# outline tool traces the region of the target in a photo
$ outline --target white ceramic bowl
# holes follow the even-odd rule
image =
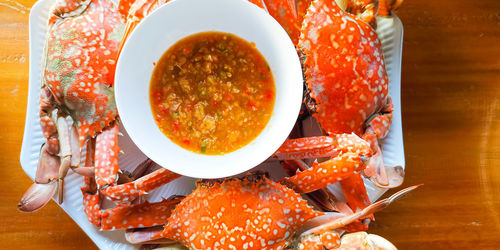
[[[234,175],[248,170],[261,163],[275,152],[288,136],[297,118],[302,98],[302,72],[298,56],[292,43],[287,34],[275,20],[263,10],[245,0],[175,0],[163,6],[151,14],[140,23],[126,42],[117,64],[115,79],[115,96],[120,117],[127,132],[136,145],[151,159],[167,169],[186,176],[201,178],[219,178]],[[169,47],[186,36],[205,31],[220,31],[234,34],[250,42],[254,42],[271,67],[276,87],[276,99],[272,117],[262,133],[248,145],[236,151],[218,156],[198,154],[184,149],[169,140],[160,130],[155,123],[150,105],[149,94],[150,81],[154,65]]]

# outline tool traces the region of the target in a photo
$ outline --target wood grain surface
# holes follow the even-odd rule
[[[397,13],[403,22],[405,28],[402,73],[402,93],[403,127],[407,168],[405,186],[421,183],[426,185],[378,214],[375,221],[369,231],[384,236],[402,249],[500,248],[500,0],[469,1],[461,0],[407,0]],[[80,228],[53,202],[37,213],[27,214],[18,212],[16,206],[21,196],[32,182],[21,169],[19,161],[26,107],[28,82],[28,14],[35,0],[0,0],[0,177],[0,249],[79,249],[96,247]]]

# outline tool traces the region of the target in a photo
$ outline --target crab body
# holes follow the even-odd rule
[[[87,3],[88,5],[80,15],[73,17],[62,18],[51,24],[47,39],[44,74],[42,85],[50,90],[55,99],[58,106],[72,117],[78,130],[80,145],[89,137],[93,137],[114,121],[117,114],[113,91],[114,75],[118,47],[121,40],[123,29],[123,21],[117,12],[107,11],[113,8],[113,4],[106,0],[95,0]]]
[[[200,183],[194,192],[187,197],[178,205],[168,221],[161,236],[178,241],[186,246],[190,246],[195,249],[203,249],[220,247],[230,249],[232,245],[236,250],[245,248],[254,249],[260,249],[264,248],[275,249],[279,246],[285,246],[293,233],[308,220],[324,213],[314,211],[301,196],[285,186],[270,180],[263,176],[256,176],[242,180],[236,179],[227,180],[221,183]]]
[[[309,92],[310,100],[309,105],[318,121],[327,134],[349,133],[353,132],[359,135],[364,133],[366,120],[373,114],[381,109],[386,102],[388,91],[388,78],[385,70],[385,66],[380,43],[375,32],[367,23],[356,20],[356,17],[344,12],[334,3],[330,1],[313,1],[309,13],[305,16],[302,34],[299,41],[299,45],[305,56],[304,64],[306,81]]]

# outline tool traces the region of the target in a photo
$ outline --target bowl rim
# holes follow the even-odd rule
[[[264,53],[257,42],[225,30],[218,26],[216,29],[187,32],[189,34],[172,38],[173,42],[164,50],[160,52],[158,58],[173,44],[187,36],[200,32],[217,31],[231,33],[250,42],[255,42],[258,50],[266,59],[272,70],[276,89],[275,104],[272,115],[265,129],[250,143],[235,151],[222,155],[204,155],[187,150],[172,142],[162,133],[163,137],[180,150],[170,149],[176,152],[159,154],[157,147],[149,146],[141,136],[149,136],[148,133],[155,133],[155,131],[139,132],[137,123],[132,123],[134,117],[131,110],[124,84],[128,81],[131,73],[126,64],[131,62],[133,55],[132,50],[137,49],[142,37],[147,34],[148,25],[154,26],[155,21],[171,18],[167,16],[178,8],[187,8],[183,5],[198,6],[207,5],[205,0],[174,0],[160,7],[139,23],[124,44],[121,54],[117,61],[115,79],[115,92],[116,104],[124,127],[132,140],[144,154],[163,167],[179,174],[197,178],[220,178],[238,174],[247,171],[261,163],[271,156],[286,139],[293,127],[298,116],[302,99],[302,72],[299,59],[294,46],[287,34],[279,24],[266,12],[257,6],[245,0],[211,0],[210,5],[200,9],[209,12],[211,6],[216,6],[224,3],[232,12],[245,11],[247,15],[254,15],[261,22],[266,23],[267,27],[255,26],[260,28],[259,33],[264,34],[270,33],[274,37],[268,37],[268,42],[274,46],[276,50],[281,50],[277,55],[287,54],[286,60],[273,58],[274,55]],[[282,78],[284,68],[289,68],[287,79],[293,79],[285,89],[282,83],[278,83],[277,75]],[[158,143],[153,139],[165,141],[157,136],[148,142],[169,147],[168,142]],[[213,171],[203,170],[193,162],[198,161],[198,165],[207,164],[211,166]],[[287,102],[287,107],[276,106],[285,104],[278,103],[278,98],[294,99]],[[261,147],[268,148],[264,154],[261,149],[253,149],[249,152],[244,153],[251,144],[253,148]],[[269,62],[270,58],[286,65],[273,65]],[[147,92],[149,93],[151,74],[147,79]],[[150,104],[148,96],[146,111],[151,112]],[[278,135],[266,133],[271,139],[262,136],[268,130]],[[286,108],[286,115],[275,112]],[[231,159],[235,167],[229,167],[228,159]],[[282,97],[284,91],[292,97]],[[214,163],[223,164],[224,170]],[[183,163],[176,158],[184,158]],[[252,23],[252,20],[245,20],[244,22]],[[154,126],[159,131],[155,121]],[[170,154],[177,154],[173,158]],[[205,24],[211,20],[205,20]],[[153,64],[158,60],[154,59]],[[151,113],[151,120],[154,119]],[[149,120],[144,122],[149,124]],[[240,152],[235,156],[235,152]]]

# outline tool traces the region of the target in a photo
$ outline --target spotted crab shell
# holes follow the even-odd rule
[[[278,249],[286,246],[293,233],[302,225],[310,219],[323,214],[313,210],[301,196],[290,189],[261,175],[248,177],[241,179],[228,179],[221,183],[213,183],[209,185],[198,184],[197,189],[183,200],[175,209],[170,218],[162,236],[179,242],[193,249],[205,249],[218,247],[224,249]]]
[[[49,88],[61,110],[71,115],[77,127],[81,146],[88,136],[93,136],[111,123],[117,115],[117,111],[115,103],[113,86],[114,82],[114,74],[118,48],[123,32],[123,21],[112,3],[107,0],[92,0],[84,3],[89,5],[81,13],[75,16],[64,16],[59,13],[60,9],[56,8],[50,20],[44,59],[44,69],[41,86]]]
[[[297,14],[297,9],[295,5],[295,0],[264,0],[268,13],[280,24],[287,33],[295,46],[297,44],[300,33],[300,24],[302,21],[303,15]],[[300,0],[297,2],[302,9],[305,9],[306,2],[310,2],[312,0]]]
[[[348,133],[353,132],[359,135],[364,132],[364,124],[368,117],[381,108],[385,104],[388,92],[388,80],[380,43],[374,30],[368,24],[345,12],[333,1],[314,0],[311,4],[304,19],[299,40],[299,48],[303,52],[306,81],[310,98],[308,104],[324,130],[329,134]]]

